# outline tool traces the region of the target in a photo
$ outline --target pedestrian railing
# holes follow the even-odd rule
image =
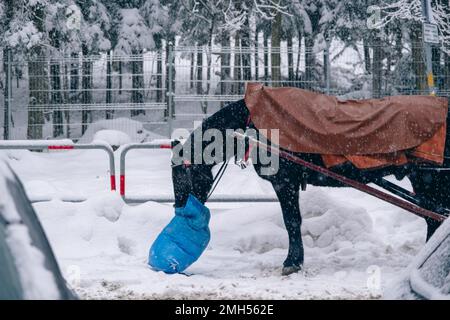
[[[0,150],[102,150],[106,152],[109,160],[110,186],[111,191],[116,191],[115,157],[111,146],[106,143],[97,142],[86,144],[77,144],[67,138],[66,140],[12,140],[0,141]],[[120,178],[119,192],[125,202],[129,204],[138,204],[153,201],[163,203],[170,203],[174,202],[174,197],[170,195],[126,196],[126,157],[129,151],[136,149],[161,149],[172,150],[172,145],[171,140],[157,140],[149,143],[134,143],[125,145],[121,148],[120,157]],[[251,195],[252,194],[245,195],[241,194],[239,195],[213,195],[207,202],[233,203],[238,202],[278,202],[277,198],[273,196]],[[61,198],[60,200],[66,202],[82,202],[88,199],[81,197],[71,197],[69,198]],[[31,199],[31,202],[44,202],[53,200],[51,196],[40,196]]]
[[[107,153],[109,162],[110,186],[111,191],[115,191],[116,189],[115,164],[114,153],[110,145],[100,142],[95,142],[87,144],[76,144],[71,140],[65,139],[67,140],[4,140],[0,141],[0,150],[102,150]],[[37,199],[32,199],[32,202],[50,201],[52,199],[45,197]],[[73,202],[80,202],[86,199],[76,198],[78,199],[67,199],[62,201]]]
[[[173,196],[156,196],[152,195],[146,196],[126,196],[126,157],[128,152],[134,149],[163,149],[172,150],[172,144],[170,140],[163,140],[146,143],[142,143],[128,144],[122,147],[120,157],[120,194],[125,202],[129,204],[138,204],[150,201],[165,203],[173,203],[174,199]],[[207,202],[235,203],[238,202],[278,202],[277,198],[273,196],[247,195],[239,194],[241,195],[213,195]]]

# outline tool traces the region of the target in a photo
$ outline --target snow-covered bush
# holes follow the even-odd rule
[[[141,122],[125,118],[116,118],[118,119],[106,120],[101,120],[90,124],[83,136],[79,139],[78,143],[89,143],[95,140],[103,140],[114,145],[121,145],[125,143],[135,142],[134,143],[144,142],[156,139],[163,139],[164,137],[150,131],[144,129],[143,125]]]

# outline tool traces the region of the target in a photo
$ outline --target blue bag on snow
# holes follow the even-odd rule
[[[210,213],[209,209],[205,206],[195,197],[190,195],[184,208],[175,208],[175,216],[159,235],[150,248],[148,264],[154,269],[158,271],[162,271],[169,274],[182,272],[197,260],[206,248],[210,239],[210,232],[209,227]]]

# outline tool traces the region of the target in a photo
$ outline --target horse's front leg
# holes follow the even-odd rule
[[[301,224],[302,220],[299,205],[299,184],[291,181],[287,181],[284,179],[279,179],[279,181],[273,181],[272,183],[280,203],[284,221],[288,233],[289,241],[289,246],[288,255],[283,264],[282,275],[287,275],[300,271],[304,261],[304,251],[301,233]]]

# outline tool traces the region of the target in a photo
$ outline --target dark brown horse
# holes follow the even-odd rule
[[[299,196],[300,186],[304,187],[308,184],[319,186],[336,187],[343,187],[344,185],[317,172],[310,170],[288,160],[280,157],[277,172],[272,175],[262,174],[265,165],[253,160],[253,166],[260,177],[271,182],[279,201],[289,238],[289,247],[287,257],[283,265],[282,274],[286,275],[299,271],[302,267],[304,259],[304,252],[301,234],[301,226],[302,220],[299,205]],[[450,199],[449,195],[450,183],[450,172],[444,169],[450,167],[450,160],[446,158],[443,167],[432,169],[417,165],[393,166],[370,170],[359,170],[350,163],[346,163],[333,168],[333,171],[360,182],[367,184],[388,175],[394,174],[398,178],[409,177],[418,198],[423,199],[423,208],[430,204],[450,208]],[[185,157],[183,164],[173,160],[172,173],[176,207],[184,207],[190,193],[202,202],[206,202],[214,182],[212,168],[219,163],[193,163],[191,158]],[[184,144],[193,145],[194,133],[201,130],[201,134],[210,129],[219,130],[225,137],[227,129],[238,130],[245,130],[249,127],[256,129],[249,121],[249,112],[243,99],[227,106],[203,121],[201,126],[194,131]],[[323,166],[321,155],[301,153],[295,155],[316,165]],[[441,223],[426,218],[428,228],[427,233],[427,239],[431,236]],[[209,145],[212,141],[202,141],[202,150]],[[446,155],[450,155],[450,144],[447,138]],[[234,154],[226,154],[222,162],[235,155],[236,149]],[[185,156],[181,152],[174,156],[183,158]],[[198,152],[191,146],[191,154]]]

